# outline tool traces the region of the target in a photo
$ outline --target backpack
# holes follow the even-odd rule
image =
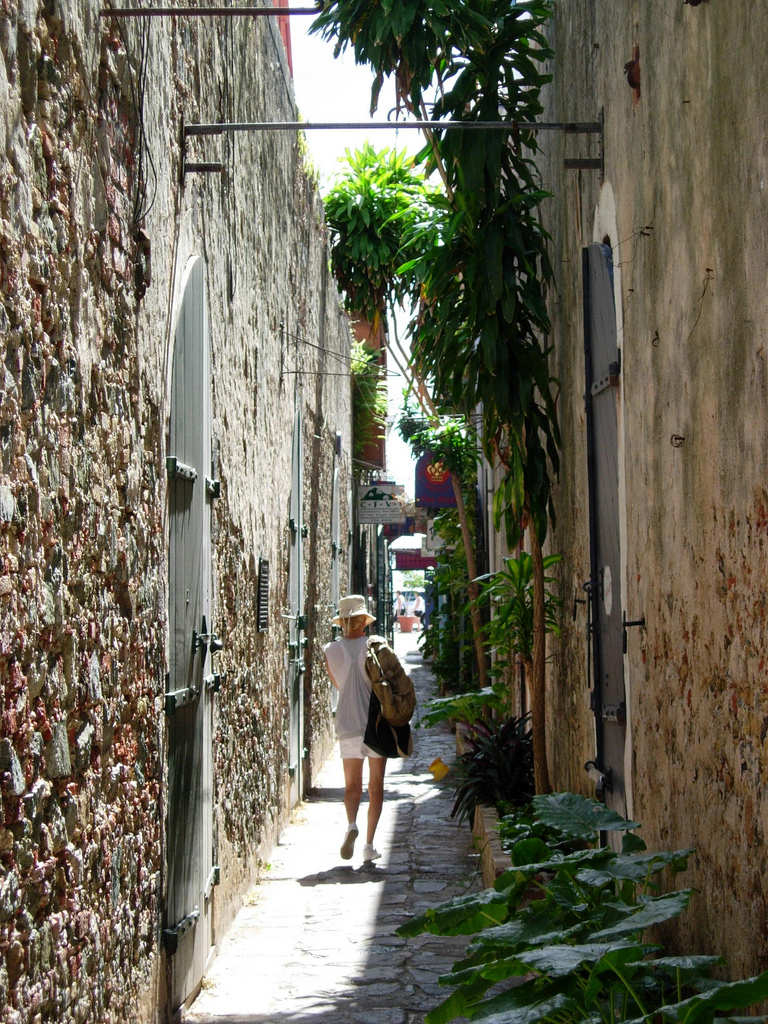
[[[381,715],[391,726],[405,726],[411,720],[416,704],[416,698],[413,682],[403,669],[398,659],[383,637],[373,636],[368,639],[368,652],[366,660],[366,671],[371,682],[373,691],[381,706]]]

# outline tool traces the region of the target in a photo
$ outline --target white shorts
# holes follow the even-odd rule
[[[370,749],[363,741],[363,736],[355,736],[339,739],[339,746],[342,759],[346,758],[363,759],[367,757],[373,759],[382,759],[382,755],[379,754]]]

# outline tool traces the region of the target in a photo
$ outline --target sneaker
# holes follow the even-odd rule
[[[368,863],[380,859],[381,855],[372,844],[365,844],[363,851],[363,862]]]
[[[340,855],[342,859],[347,860],[351,859],[353,855],[354,847],[359,831],[356,823],[349,823],[346,834],[340,850]]]

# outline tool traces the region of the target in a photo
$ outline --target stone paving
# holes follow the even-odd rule
[[[338,855],[345,828],[342,764],[337,755],[327,764],[312,795],[300,807],[280,840],[264,879],[251,894],[222,945],[201,993],[183,1019],[200,1024],[377,1024],[421,1024],[426,1013],[450,993],[436,982],[462,953],[467,940],[424,935],[407,941],[396,936],[394,930],[415,912],[481,887],[469,828],[450,819],[453,794],[450,774],[444,783],[436,783],[427,768],[438,755],[447,764],[455,758],[455,740],[446,727],[414,730],[414,755],[405,761],[389,761],[385,783],[385,805],[375,840],[382,860],[364,866],[361,859],[367,809],[365,796],[358,819],[361,833],[352,861],[343,862]],[[433,678],[420,659],[414,634],[396,635],[396,648],[416,686],[420,705],[433,691]]]

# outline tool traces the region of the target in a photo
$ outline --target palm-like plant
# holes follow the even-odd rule
[[[361,317],[377,329],[380,319],[385,318],[387,307],[401,303],[411,295],[415,284],[414,274],[398,273],[399,267],[411,258],[421,225],[430,223],[429,202],[433,191],[425,185],[423,173],[414,170],[413,159],[403,152],[387,149],[376,151],[368,142],[359,150],[346,152],[344,173],[339,175],[324,200],[326,217],[331,233],[331,262],[335,278],[345,295],[348,311]]]
[[[508,663],[511,658],[519,658],[529,671],[533,656],[534,633],[533,578],[533,558],[528,552],[521,552],[519,557],[504,558],[504,569],[481,577],[481,600],[490,602],[494,614],[484,628],[484,636],[496,653],[500,662]],[[559,629],[556,613],[562,602],[561,598],[551,590],[557,582],[553,576],[544,575],[546,632],[559,636]],[[554,554],[543,558],[544,572],[561,561],[562,555]]]

